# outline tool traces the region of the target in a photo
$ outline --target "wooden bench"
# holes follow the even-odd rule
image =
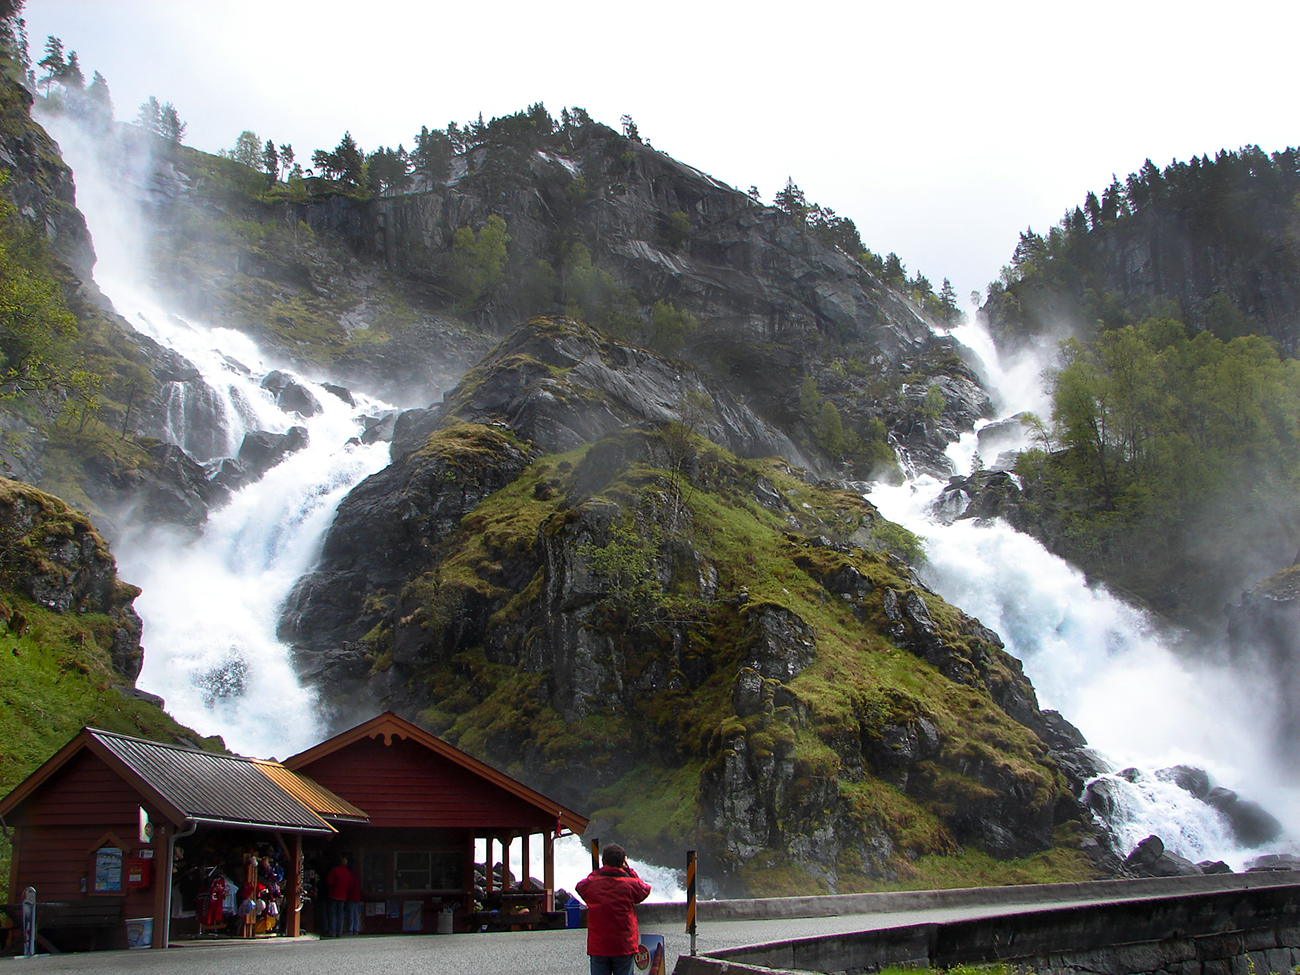
[[[113,929],[122,921],[123,900],[116,898],[88,898],[76,901],[38,901],[36,912],[36,942],[50,953],[62,953],[61,949],[47,939],[43,932],[67,931],[90,932],[92,949],[98,949],[100,936],[107,933],[111,937]],[[18,938],[21,951],[22,923],[22,904],[2,904],[0,910],[11,918],[14,925],[12,937]]]

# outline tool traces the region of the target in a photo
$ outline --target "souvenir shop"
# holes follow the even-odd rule
[[[8,888],[15,902],[29,886],[36,889],[40,950],[152,947],[193,939],[274,937],[327,932],[324,879],[346,856],[356,877],[349,894],[357,933],[442,933],[479,930],[508,916],[511,927],[539,927],[554,920],[554,839],[566,833],[582,834],[588,820],[389,711],[280,763],[212,753],[86,728],[0,801],[0,813],[13,845]],[[530,863],[530,842],[540,842],[544,877],[513,880],[508,851],[522,838],[523,864]],[[484,843],[490,864],[499,848],[504,869],[476,872],[475,845]]]
[[[174,854],[171,926],[171,939],[231,937],[245,938],[286,934],[285,908],[292,912],[293,902],[288,899],[294,866],[293,850],[278,849],[278,844],[259,834],[228,831],[210,831],[177,842]]]

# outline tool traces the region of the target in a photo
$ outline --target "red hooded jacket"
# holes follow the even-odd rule
[[[576,884],[576,891],[588,905],[587,924],[588,928],[587,953],[592,956],[609,957],[633,955],[638,951],[639,939],[635,905],[646,899],[651,891],[651,886],[640,879],[630,865],[622,867],[603,866]]]

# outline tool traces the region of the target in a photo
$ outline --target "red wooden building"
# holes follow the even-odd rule
[[[126,947],[129,933],[158,948],[177,936],[201,933],[182,876],[224,869],[236,885],[255,878],[259,855],[269,851],[283,866],[283,910],[277,929],[291,935],[312,926],[311,907],[300,913],[314,870],[322,875],[342,853],[363,878],[363,932],[467,930],[508,916],[519,925],[535,924],[553,905],[555,836],[585,831],[587,819],[388,712],[280,763],[217,755],[86,728],[0,802],[0,814],[11,829],[13,849],[9,891],[14,902],[28,885],[37,889],[46,948]],[[499,842],[510,877],[509,843],[522,837],[523,882],[505,891],[491,869],[476,882],[475,842],[486,841],[488,865]],[[527,882],[530,840],[536,836],[543,846],[544,877],[539,888]]]
[[[309,844],[313,851],[347,851],[351,865],[361,870],[364,905],[363,931],[437,930],[437,914],[448,914],[458,930],[481,922],[504,924],[503,915],[517,916],[517,923],[536,923],[541,913],[550,911],[554,882],[554,838],[567,832],[582,834],[589,820],[388,711],[283,762],[286,769],[304,776],[367,812],[365,825],[340,825],[336,836]],[[505,891],[490,869],[481,882],[487,897],[476,903],[475,841],[486,841],[486,864],[496,863],[494,851],[500,846],[505,877],[517,871],[522,883]],[[540,888],[527,882],[532,839],[541,841],[544,865]],[[510,843],[521,838],[520,870],[514,871],[509,859]]]

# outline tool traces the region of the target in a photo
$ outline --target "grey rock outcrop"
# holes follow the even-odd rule
[[[1162,780],[1172,782],[1198,799],[1205,800],[1211,791],[1211,784],[1208,774],[1202,769],[1186,765],[1180,765],[1156,771],[1156,777]]]
[[[1283,828],[1280,822],[1257,802],[1241,799],[1234,791],[1220,787],[1211,789],[1203,800],[1220,812],[1231,826],[1234,835],[1243,846],[1256,847],[1276,839],[1282,834]]]
[[[379,621],[384,611],[372,603],[373,596],[399,589],[406,580],[432,565],[439,542],[456,531],[461,519],[488,495],[510,483],[525,468],[530,455],[512,438],[497,434],[474,440],[477,463],[465,467],[450,449],[442,453],[413,450],[383,471],[364,480],[340,504],[316,569],[299,581],[287,601],[279,630],[281,638],[292,641],[302,666],[324,680],[338,680],[348,687],[369,668],[362,660],[366,651],[355,643]],[[321,655],[330,658],[329,673],[321,673]]]
[[[1026,530],[1027,520],[1021,507],[1022,499],[1020,487],[1012,474],[999,470],[982,470],[968,476],[952,476],[933,506],[934,513],[947,524],[964,519],[975,519],[978,523],[1000,518],[1019,530]]]
[[[1151,877],[1197,876],[1203,873],[1201,867],[1189,860],[1167,850],[1159,837],[1152,835],[1140,842],[1124,861],[1124,867],[1136,876]]]
[[[274,433],[266,431],[254,431],[246,434],[238,452],[237,460],[248,470],[253,480],[262,477],[266,472],[279,463],[288,455],[304,448],[309,442],[308,432],[305,427],[294,426],[284,433]]]
[[[482,382],[462,384],[424,419],[403,419],[418,441],[419,433],[451,417],[471,422],[504,422],[543,453],[562,452],[594,441],[631,423],[679,422],[692,426],[695,432],[743,457],[783,456],[793,464],[810,465],[790,438],[759,417],[730,392],[691,368],[630,346],[612,342],[576,321],[564,319],[536,319],[515,330],[479,365],[489,378]],[[400,453],[407,438],[394,431],[394,451]]]
[[[260,385],[273,396],[277,405],[286,412],[295,412],[304,418],[314,416],[321,412],[322,408],[315,396],[304,386],[282,371],[274,370],[264,377]]]
[[[4,569],[10,582],[40,605],[58,614],[102,613],[114,622],[106,651],[114,670],[132,682],[139,674],[144,658],[140,643],[143,625],[132,604],[140,589],[118,580],[115,563],[106,543],[84,516],[54,497],[22,483],[0,477],[0,548],[4,553]],[[0,601],[5,618],[12,629],[21,629],[12,609]]]

